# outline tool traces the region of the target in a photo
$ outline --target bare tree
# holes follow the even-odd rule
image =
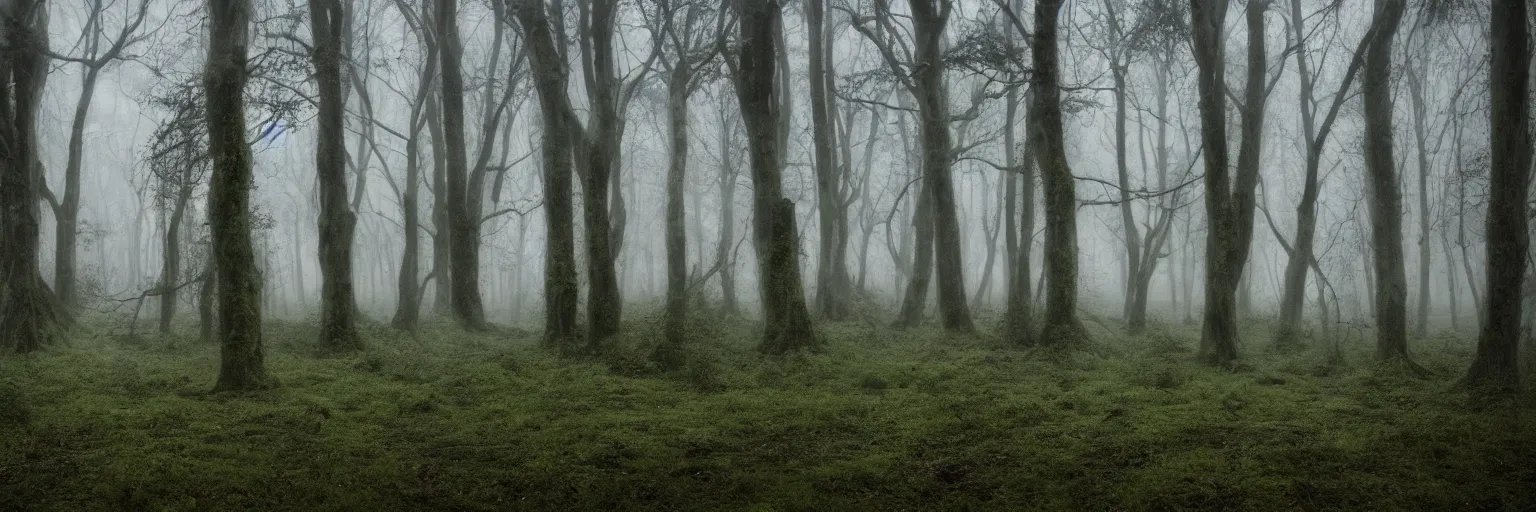
[[[76,265],[81,197],[80,186],[84,157],[84,133],[100,72],[110,64],[123,59],[125,50],[148,37],[140,32],[150,4],[150,0],[141,0],[130,16],[124,18],[123,25],[114,38],[107,36],[105,27],[106,7],[104,0],[89,0],[87,18],[82,31],[82,56],[50,55],[55,59],[76,63],[82,68],[81,88],[71,124],[67,161],[64,176],[64,194],[56,201],[49,200],[56,220],[55,265],[54,283],[60,304],[67,308],[78,304]]]
[[[1313,56],[1307,51],[1308,33],[1303,19],[1300,0],[1291,0],[1291,17],[1298,48],[1295,54],[1300,84],[1299,102],[1302,127],[1302,138],[1306,160],[1302,194],[1297,210],[1297,223],[1294,241],[1294,250],[1290,252],[1285,269],[1279,317],[1275,340],[1276,346],[1285,347],[1293,344],[1299,331],[1306,288],[1307,268],[1313,257],[1314,238],[1317,220],[1317,204],[1320,193],[1319,172],[1325,144],[1353,81],[1364,59],[1364,53],[1376,32],[1374,25],[1361,40],[1348,64],[1345,74],[1320,125],[1316,122],[1317,107],[1320,100],[1315,91],[1319,74],[1315,74],[1311,66]]]
[[[568,350],[579,335],[577,322],[578,290],[575,256],[572,193],[573,152],[576,143],[572,126],[575,122],[567,91],[568,80],[563,49],[567,47],[560,25],[552,24],[542,0],[526,0],[515,4],[514,12],[529,46],[528,57],[534,84],[541,105],[543,124],[543,185],[547,234],[545,267],[545,315],[544,344]],[[561,13],[561,1],[555,0],[548,10]]]
[[[816,180],[820,249],[818,254],[817,283],[815,302],[817,313],[828,320],[841,320],[849,316],[851,287],[846,261],[847,219],[843,204],[838,166],[834,159],[835,134],[833,124],[834,100],[832,96],[830,24],[825,23],[825,0],[805,0],[804,5],[808,42],[808,71]]]
[[[718,65],[713,58],[720,45],[711,37],[708,6],[702,2],[690,0],[657,0],[653,19],[648,24],[653,45],[663,48],[657,60],[663,69],[662,79],[667,89],[667,121],[669,140],[669,163],[666,177],[665,240],[667,276],[666,307],[662,341],[650,355],[661,367],[671,370],[681,368],[684,363],[683,347],[686,324],[688,290],[686,225],[685,220],[685,176],[687,171],[689,99],[703,82],[704,73],[709,67]],[[713,29],[722,30],[724,17],[720,16]],[[726,238],[719,242],[722,247],[731,243]],[[722,204],[721,209],[730,208],[729,204]]]

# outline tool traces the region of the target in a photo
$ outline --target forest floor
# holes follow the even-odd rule
[[[339,358],[314,354],[314,328],[280,323],[267,328],[268,367],[281,387],[253,394],[209,394],[218,366],[217,348],[186,339],[128,339],[86,335],[37,355],[0,357],[0,510],[882,510],[994,509],[1111,510],[1532,510],[1536,505],[1536,407],[1528,398],[1478,404],[1450,388],[1470,360],[1472,341],[1449,334],[1416,342],[1413,349],[1428,378],[1373,364],[1358,333],[1336,359],[1324,348],[1283,355],[1266,351],[1266,326],[1249,327],[1242,366],[1228,371],[1193,364],[1197,328],[1162,325],[1144,337],[1126,338],[1095,322],[1093,343],[1073,351],[1010,349],[985,336],[961,337],[928,330],[899,332],[852,323],[818,327],[830,345],[821,353],[775,359],[755,354],[751,324],[700,325],[688,369],[668,375],[653,371],[643,356],[655,322],[639,319],[606,358],[569,361],[540,348],[534,336],[466,335],[446,325],[427,326],[416,339],[370,325],[366,351]]]

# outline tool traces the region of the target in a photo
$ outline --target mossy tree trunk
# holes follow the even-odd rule
[[[1205,302],[1201,341],[1197,357],[1206,364],[1231,365],[1237,358],[1237,294],[1248,257],[1252,236],[1266,89],[1267,66],[1264,22],[1265,0],[1252,0],[1247,4],[1246,17],[1248,32],[1247,72],[1241,111],[1241,140],[1235,173],[1228,168],[1231,163],[1226,130],[1226,100],[1224,26],[1227,8],[1227,0],[1192,0],[1191,19],[1195,60],[1199,69],[1197,79],[1205,171],[1207,229],[1205,263]]]
[[[551,24],[543,2],[519,2],[514,4],[513,12],[527,41],[529,62],[533,83],[541,105],[543,144],[542,149],[544,206],[546,225],[545,276],[545,323],[543,340],[546,346],[569,351],[580,336],[577,322],[579,293],[575,260],[572,185],[574,139],[571,125],[574,121],[567,90],[568,84],[562,48],[566,47],[563,31]],[[560,13],[560,2],[556,0],[550,8]]]
[[[1030,139],[1041,175],[1045,213],[1045,254],[1046,305],[1039,336],[1039,343],[1047,345],[1068,344],[1080,340],[1085,334],[1077,313],[1077,279],[1078,259],[1075,184],[1066,156],[1061,107],[1060,69],[1058,43],[1058,21],[1062,0],[1042,0],[1037,3],[1034,19],[1035,31],[1031,48],[1034,62],[1034,72],[1032,76],[1032,105],[1029,111]]]
[[[3,226],[0,253],[0,339],[18,352],[32,352],[60,338],[65,320],[54,295],[41,276],[38,254],[40,239],[38,195],[34,182],[37,158],[36,115],[47,73],[47,2],[40,0],[17,0],[7,4],[3,23],[5,40],[10,49],[0,56],[0,69],[5,77],[0,83],[0,165],[0,222]]]
[[[204,81],[208,120],[209,150],[213,168],[210,190],[209,221],[217,264],[219,307],[219,334],[222,344],[222,361],[216,391],[245,391],[263,388],[271,384],[265,371],[262,343],[260,279],[252,246],[249,197],[252,184],[251,152],[244,139],[246,127],[244,95],[247,80],[248,36],[252,10],[250,0],[208,2],[210,38]]]
[[[342,35],[347,30],[340,0],[309,0],[310,16],[313,44],[312,58],[319,97],[316,163],[320,201],[318,225],[318,243],[320,267],[322,275],[319,342],[326,350],[343,351],[360,349],[362,344],[356,328],[356,307],[352,271],[352,249],[356,218],[349,205],[346,178],[345,116],[342,77]]]
[[[813,331],[805,299],[799,263],[799,247],[794,204],[782,195],[781,152],[779,133],[781,111],[775,95],[778,73],[788,72],[788,68],[780,68],[776,58],[779,51],[775,34],[782,26],[782,7],[777,0],[738,3],[741,44],[737,54],[729,58],[740,108],[746,128],[754,189],[754,221],[765,321],[764,338],[759,348],[765,353],[778,354],[816,347],[820,342]]]
[[[1487,224],[1487,299],[1474,360],[1462,382],[1467,387],[1510,392],[1519,389],[1519,352],[1522,312],[1522,283],[1526,283],[1526,261],[1529,242],[1528,221],[1526,214],[1532,152],[1529,128],[1531,53],[1526,1],[1518,0],[1494,0],[1491,12],[1490,46],[1492,55],[1490,73],[1491,107],[1491,177]]]
[[[613,213],[610,209],[610,194],[618,196],[611,190],[619,163],[623,124],[621,104],[631,92],[623,86],[615,71],[613,38],[618,6],[616,0],[579,0],[578,6],[580,11],[579,44],[582,50],[585,82],[590,110],[586,126],[572,122],[582,146],[575,159],[583,190],[583,207],[588,276],[587,325],[588,351],[600,352],[605,340],[617,333],[622,315],[622,303],[616,269],[618,237]]]

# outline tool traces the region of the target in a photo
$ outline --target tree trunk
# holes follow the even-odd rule
[[[211,344],[217,340],[216,328],[215,300],[217,261],[214,253],[210,247],[205,261],[200,285],[198,302],[199,312],[200,340],[205,343]]]
[[[850,314],[848,274],[844,255],[838,249],[847,235],[839,229],[843,222],[838,218],[842,212],[838,169],[834,157],[833,101],[830,97],[827,69],[831,53],[826,42],[830,32],[823,24],[825,0],[807,0],[804,5],[808,39],[808,73],[816,183],[820,248],[818,253],[817,282],[815,301],[818,314],[826,319],[836,321],[845,319]]]
[[[1430,169],[1427,128],[1428,109],[1425,104],[1424,77],[1423,63],[1416,67],[1411,56],[1404,69],[1409,87],[1413,119],[1413,127],[1417,157],[1418,178],[1419,220],[1418,247],[1419,251],[1418,280],[1418,306],[1415,321],[1415,337],[1422,339],[1427,337],[1427,321],[1430,310],[1430,293],[1429,288],[1431,260],[1430,244],[1430,223],[1428,189],[1428,180]]]
[[[441,57],[444,139],[446,150],[446,188],[451,290],[451,308],[454,318],[467,330],[479,331],[487,328],[479,286],[479,254],[478,219],[471,219],[468,192],[468,170],[464,124],[464,89],[462,67],[462,50],[457,21],[457,0],[435,0],[437,36]]]
[[[1466,387],[1510,391],[1519,390],[1519,349],[1522,312],[1522,285],[1525,280],[1529,235],[1526,208],[1532,154],[1529,126],[1531,52],[1526,3],[1520,0],[1494,0],[1491,13],[1490,46],[1492,56],[1490,72],[1491,105],[1491,173],[1487,225],[1487,302],[1474,360],[1462,382]]]
[[[776,56],[779,52],[774,33],[782,28],[781,7],[777,0],[739,3],[741,44],[734,72],[738,101],[747,130],[754,189],[754,217],[765,320],[765,331],[760,350],[770,354],[781,354],[819,346],[820,342],[813,331],[805,301],[798,258],[799,252],[794,204],[782,195],[781,160],[782,152],[777,131],[782,124],[774,93],[778,73],[788,73],[788,68],[777,69]]]
[[[163,245],[161,278],[159,299],[161,306],[159,318],[159,330],[162,335],[170,335],[173,328],[172,324],[178,304],[181,251],[180,237],[187,207],[194,189],[190,183],[191,165],[182,172],[182,184],[177,196],[173,211],[167,227]]]
[[[1407,287],[1402,250],[1402,233],[1401,200],[1392,139],[1391,68],[1391,43],[1404,11],[1403,0],[1375,0],[1377,35],[1367,52],[1362,79],[1362,91],[1365,120],[1365,152],[1369,209],[1371,218],[1371,237],[1376,278],[1377,354],[1380,359],[1407,361],[1406,305]]]
[[[1036,7],[1032,52],[1035,65],[1032,84],[1032,104],[1029,114],[1031,126],[1030,142],[1040,169],[1045,205],[1045,274],[1043,279],[1047,280],[1046,305],[1038,342],[1047,345],[1075,344],[1086,336],[1076,311],[1078,258],[1075,183],[1066,156],[1061,106],[1060,69],[1057,31],[1061,0],[1040,0]]]
[[[915,238],[915,253],[900,312],[894,326],[898,328],[914,328],[920,326],[922,322],[934,266],[933,262],[934,252],[933,201],[929,188],[922,184],[919,189],[917,203],[913,216],[912,228]]]
[[[215,391],[245,391],[263,388],[270,384],[265,371],[262,343],[260,280],[256,271],[251,239],[249,194],[252,183],[251,154],[244,137],[246,131],[244,97],[247,74],[248,33],[252,9],[249,0],[231,0],[226,2],[209,2],[210,42],[204,79],[209,130],[209,151],[213,164],[209,204],[209,221],[217,263],[219,306],[219,331],[222,342],[222,363]]]
[[[0,295],[0,339],[21,353],[39,350],[42,346],[62,338],[61,329],[66,320],[54,294],[41,277],[38,254],[40,241],[38,193],[34,183],[37,162],[36,115],[47,72],[47,4],[41,0],[23,0],[10,3],[11,14],[4,19],[4,35],[10,50],[0,57],[0,69],[6,78],[0,81],[0,166],[0,221],[4,226],[0,239],[4,246],[0,253],[0,283],[4,288]]]
[[[717,263],[721,266],[720,277],[722,296],[722,309],[724,314],[733,316],[739,314],[735,285],[735,261],[733,253],[734,249],[735,206],[734,199],[738,171],[735,165],[735,154],[732,119],[727,116],[728,109],[722,104],[720,122],[721,172],[719,177],[720,209],[719,241],[716,248]]]
[[[575,257],[571,174],[574,143],[571,124],[574,120],[569,101],[563,53],[564,40],[552,25],[542,2],[520,2],[515,4],[515,12],[527,41],[530,70],[541,107],[543,124],[543,145],[542,150],[544,207],[546,223],[545,278],[545,310],[544,345],[566,351],[572,350],[579,335],[577,321],[579,295]]]
[[[433,238],[433,273],[435,281],[433,312],[439,316],[451,315],[452,290],[451,247],[451,225],[449,219],[449,203],[447,195],[447,148],[441,111],[442,86],[440,74],[436,74],[433,97],[427,101],[426,110],[433,157],[432,179],[433,205],[432,210]],[[435,48],[441,58],[441,49],[437,37],[427,37],[430,48]],[[424,10],[433,9],[433,4],[428,2],[423,5]]]
[[[309,0],[314,48],[312,54],[319,99],[316,162],[320,199],[318,235],[319,260],[322,277],[320,313],[320,345],[327,350],[338,351],[359,350],[362,344],[355,325],[356,305],[353,283],[351,254],[356,222],[355,214],[351,211],[346,186],[345,106],[342,91],[342,36],[349,28],[345,26],[341,2],[337,0]]]
[[[1246,18],[1249,35],[1247,73],[1241,120],[1242,136],[1235,176],[1230,176],[1226,124],[1224,27],[1227,5],[1225,1],[1196,0],[1191,3],[1196,64],[1199,68],[1198,85],[1204,152],[1207,217],[1206,278],[1206,298],[1199,358],[1205,364],[1230,365],[1237,359],[1237,306],[1236,295],[1250,248],[1263,123],[1267,69],[1264,21],[1265,2],[1251,1],[1247,4]]]
[[[685,225],[685,178],[688,150],[687,128],[688,112],[688,90],[691,80],[689,63],[685,60],[674,64],[675,68],[668,79],[668,102],[669,164],[666,177],[665,234],[665,244],[667,275],[666,306],[662,340],[651,356],[663,369],[675,370],[684,366],[683,350],[687,311],[687,239]]]
[[[575,157],[583,188],[584,235],[586,239],[588,279],[588,351],[600,352],[605,340],[618,332],[622,309],[616,269],[616,233],[609,205],[610,186],[619,163],[620,139],[622,132],[612,41],[617,7],[616,0],[589,0],[583,6],[582,45],[590,111],[588,123],[584,130],[580,130],[583,150]]]
[[[925,193],[931,195],[933,219],[933,239],[938,289],[938,304],[943,325],[946,330],[968,332],[975,330],[965,293],[961,234],[951,171],[951,148],[950,117],[943,65],[918,65],[913,78],[914,94],[919,104],[919,114],[923,154],[922,158]],[[943,37],[952,4],[942,0],[910,0],[913,21],[914,59],[921,63],[941,63]]]

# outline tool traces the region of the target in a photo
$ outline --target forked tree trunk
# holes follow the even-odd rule
[[[209,221],[217,264],[219,307],[219,332],[222,344],[222,361],[216,391],[245,391],[263,388],[270,384],[265,371],[262,342],[260,281],[252,248],[249,198],[252,176],[250,148],[246,145],[244,94],[247,77],[248,33],[252,11],[250,0],[230,0],[223,2],[208,2],[210,41],[204,80],[209,130],[209,150],[213,165],[209,194]]]
[[[1231,365],[1237,358],[1237,292],[1250,249],[1266,90],[1265,78],[1267,65],[1264,23],[1265,1],[1252,0],[1247,4],[1246,17],[1249,35],[1247,72],[1241,120],[1242,135],[1235,176],[1229,170],[1230,158],[1226,130],[1226,101],[1224,33],[1227,5],[1226,0],[1193,0],[1191,12],[1195,60],[1199,69],[1197,82],[1204,151],[1207,218],[1205,305],[1199,359],[1206,364]]]
[[[784,112],[779,111],[774,92],[779,74],[788,72],[787,68],[777,69],[776,57],[779,52],[774,35],[782,25],[781,7],[777,0],[739,3],[741,44],[733,72],[739,104],[747,130],[754,189],[754,219],[766,330],[759,350],[773,355],[817,347],[820,343],[813,330],[805,302],[799,262],[799,251],[794,204],[782,196],[781,159],[778,132]]]
[[[1519,390],[1519,352],[1522,312],[1522,286],[1525,282],[1527,252],[1529,243],[1528,220],[1525,214],[1532,154],[1529,126],[1531,53],[1526,1],[1521,0],[1493,0],[1489,46],[1492,54],[1490,73],[1491,105],[1491,177],[1487,224],[1487,308],[1474,360],[1462,382],[1466,387],[1506,391]]]
[[[944,328],[953,331],[971,332],[974,328],[965,292],[961,233],[953,184],[949,102],[943,65],[921,65],[913,73],[914,97],[918,100],[923,157],[924,187],[932,199],[934,257],[940,315]],[[944,33],[953,3],[943,0],[909,0],[912,16],[914,48],[913,58],[920,63],[941,63]]]
[[[834,109],[827,80],[830,55],[827,40],[829,33],[823,23],[825,0],[806,0],[804,7],[808,39],[808,72],[817,198],[819,241],[816,294],[815,299],[817,314],[826,319],[836,321],[845,319],[850,313],[848,275],[845,255],[838,248],[846,242],[847,233],[840,229],[843,225],[838,167],[834,159],[834,130],[832,117]]]

